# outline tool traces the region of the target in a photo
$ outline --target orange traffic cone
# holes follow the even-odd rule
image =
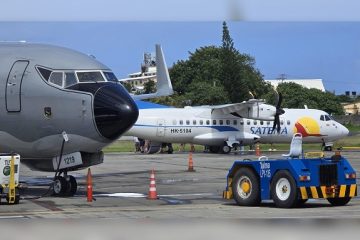
[[[188,172],[194,172],[195,170],[194,169],[192,156],[192,152],[189,152],[188,167]]]
[[[154,200],[158,199],[156,188],[155,174],[154,169],[151,172],[150,178],[150,182],[148,198],[150,200]]]
[[[93,191],[92,180],[91,171],[89,167],[87,175],[87,202],[92,202],[93,198]]]
[[[257,142],[255,152],[256,156],[260,156],[261,154],[260,148],[260,144],[258,143]]]

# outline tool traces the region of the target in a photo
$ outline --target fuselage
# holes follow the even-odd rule
[[[87,154],[97,153],[105,146],[111,143],[132,126],[138,116],[137,106],[124,88],[116,82],[116,78],[109,68],[90,56],[65,48],[41,44],[15,43],[0,43],[0,148],[2,152],[15,152],[20,154],[23,159],[48,159],[59,155],[63,138],[61,133],[65,131],[69,137],[69,142],[65,144],[64,153],[80,152]]]
[[[313,109],[284,109],[285,113],[280,116],[280,133],[273,131],[273,122],[236,117],[230,114],[214,114],[210,108],[206,107],[186,107],[184,108],[156,108],[140,109],[138,121],[135,124],[126,134],[158,142],[185,143],[190,143],[214,146],[222,146],[225,141],[234,140],[238,141],[243,144],[253,144],[256,140],[265,143],[289,143],[294,133],[302,133],[304,142],[318,142],[331,143],[336,140],[348,135],[348,130],[342,125],[334,120],[324,111]]]

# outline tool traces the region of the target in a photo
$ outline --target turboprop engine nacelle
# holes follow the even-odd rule
[[[262,103],[251,106],[247,107],[248,108],[238,112],[237,112],[241,117],[253,119],[268,121],[273,121],[276,113],[276,107],[273,106],[268,104]]]

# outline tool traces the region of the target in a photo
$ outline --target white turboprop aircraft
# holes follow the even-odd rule
[[[318,142],[324,144],[326,150],[331,150],[334,141],[347,136],[349,132],[347,128],[334,120],[330,115],[323,111],[314,109],[280,109],[281,94],[278,103],[276,107],[271,105],[266,104],[261,100],[252,99],[241,103],[213,106],[207,106],[176,108],[140,101],[135,101],[139,108],[139,117],[135,125],[124,135],[135,136],[140,138],[147,139],[151,141],[150,153],[158,152],[161,143],[190,143],[210,146],[210,152],[218,152],[229,153],[233,147],[240,145],[248,145],[256,142],[267,143],[286,143],[290,142],[294,133],[301,133],[303,137],[303,142],[314,143]]]

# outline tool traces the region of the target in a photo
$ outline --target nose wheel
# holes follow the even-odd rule
[[[70,196],[74,196],[77,190],[77,182],[74,176],[68,175],[65,174],[65,177],[61,176],[57,176],[54,181],[53,184],[53,195],[56,196],[64,197],[65,196],[69,197]]]

